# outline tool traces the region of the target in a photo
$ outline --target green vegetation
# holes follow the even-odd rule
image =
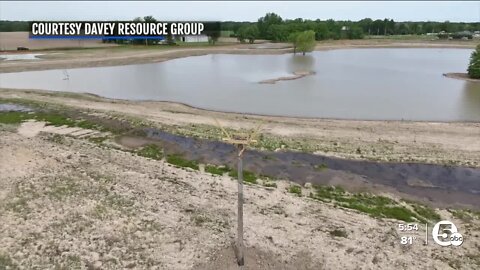
[[[434,210],[422,205],[411,202],[400,203],[390,198],[362,193],[354,194],[350,194],[340,187],[323,186],[313,185],[314,192],[310,193],[311,198],[325,202],[334,203],[334,204],[345,208],[354,209],[368,214],[373,217],[380,218],[390,218],[408,222],[419,221],[424,222],[441,220],[441,218]]]
[[[77,194],[79,192],[80,188],[79,184],[74,180],[76,179],[68,178],[65,178],[61,179],[56,179],[57,182],[53,183],[54,184],[49,185],[49,190],[47,194],[50,198],[58,200],[62,200],[66,198],[67,197]]]
[[[225,166],[205,165],[205,171],[212,174],[217,175],[222,175],[226,173],[230,172],[231,169],[229,167]]]
[[[137,152],[138,155],[149,158],[153,159],[158,160],[162,159],[164,155],[163,150],[158,146],[154,144],[150,144],[145,146],[138,151]]]
[[[0,269],[9,269],[13,270],[15,269],[19,269],[17,265],[18,264],[15,264],[8,254],[4,254],[0,253]]]
[[[257,20],[256,25],[258,29],[258,34],[257,39],[264,39],[282,42],[289,41],[290,34],[297,32],[301,32],[310,30],[315,32],[315,40],[342,39],[362,39],[365,35],[379,37],[392,37],[397,38],[403,36],[431,39],[433,36],[426,36],[427,33],[438,33],[443,31],[447,33],[452,33],[453,38],[461,31],[477,31],[480,27],[480,22],[459,23],[455,22],[435,22],[431,21],[423,22],[396,22],[392,19],[376,19],[366,18],[358,21],[326,20],[311,20],[299,18],[295,19],[284,19],[274,13],[268,13]],[[222,25],[222,30],[230,30],[235,32],[237,37],[240,35],[242,27],[246,25],[253,25],[249,22],[224,22]]]
[[[107,137],[91,137],[87,139],[89,140],[89,141],[96,144],[101,144],[109,138]]]
[[[472,52],[470,60],[470,63],[468,67],[468,74],[470,78],[479,79],[480,79],[480,43],[476,48],[476,50]]]
[[[424,205],[416,204],[412,202],[411,201],[411,206],[412,206],[414,211],[419,215],[424,218],[428,220],[441,220],[441,217],[435,210]]]
[[[315,167],[313,168],[318,171],[323,171],[329,168],[328,167],[326,164],[322,163],[318,165],[313,166]]]
[[[474,210],[464,209],[448,209],[448,210],[454,217],[459,219],[465,222],[469,222],[475,219],[480,219],[480,212],[472,211]]]
[[[79,119],[77,120],[69,118],[59,113],[53,112],[0,112],[0,123],[7,124],[18,124],[24,121],[29,120],[34,120],[47,122],[49,125],[60,126],[64,125],[70,127],[76,127],[88,129],[104,130],[104,128],[90,121]]]
[[[0,112],[0,123],[7,124],[15,124],[22,123],[20,122],[33,118],[28,113],[22,112]]]
[[[257,179],[258,177],[252,172],[245,170],[243,170],[243,180],[248,183],[255,184],[257,183]],[[238,174],[237,170],[232,170],[229,172],[229,176],[233,178],[238,178]]]
[[[186,168],[190,168],[195,170],[199,170],[198,162],[185,159],[178,155],[174,154],[172,155],[168,155],[166,159],[167,162],[178,167]]]
[[[331,231],[328,233],[332,236],[336,237],[340,237],[347,238],[348,235],[346,231],[342,229],[335,229]]]
[[[240,27],[238,31],[237,38],[241,43],[244,43],[246,39],[251,44],[253,44],[256,38],[258,37],[259,33],[258,27],[256,25],[252,24],[253,25],[244,25]]]
[[[263,186],[268,187],[277,188],[277,184],[275,182],[271,181],[264,181],[263,184]]]
[[[314,49],[316,44],[315,39],[315,32],[311,30],[310,30],[299,33],[293,35],[295,47],[297,47],[300,52],[301,52],[304,56],[306,52],[310,52]]]
[[[288,188],[288,192],[295,194],[298,196],[301,196],[302,194],[302,190],[300,186],[296,185],[292,185]]]

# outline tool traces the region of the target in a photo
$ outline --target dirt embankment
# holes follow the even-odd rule
[[[263,147],[273,150],[284,147],[288,149],[312,152],[328,156],[352,159],[407,162],[416,162],[474,167],[480,167],[480,123],[466,123],[454,122],[450,123],[395,121],[366,121],[260,116],[218,112],[203,110],[176,103],[162,102],[138,102],[106,99],[89,95],[42,91],[10,89],[0,89],[0,98],[8,99],[17,98],[46,102],[126,117],[131,117],[140,121],[148,121],[150,125],[166,128],[173,133],[211,139],[221,139],[221,131],[216,127],[215,118],[228,129],[243,131],[257,127],[259,122],[264,122],[261,130],[264,144],[256,147]]]
[[[227,176],[215,176],[203,172],[177,168],[164,162],[137,156],[131,153],[102,147],[88,141],[71,137],[41,133],[31,137],[24,137],[11,126],[0,126],[0,187],[0,240],[0,267],[38,268],[95,269],[237,269],[232,244],[235,238],[236,226],[236,182]],[[475,219],[467,222],[452,216],[448,211],[440,211],[442,217],[452,220],[460,229],[466,240],[461,248],[443,248],[430,241],[428,245],[423,245],[424,226],[409,234],[417,237],[413,245],[401,245],[398,221],[376,219],[356,211],[343,209],[307,198],[311,188],[304,188],[300,196],[286,192],[290,183],[279,181],[277,188],[267,188],[256,185],[245,187],[246,202],[244,206],[246,258],[247,269],[317,269],[321,265],[323,269],[388,269],[392,268],[419,269],[426,267],[448,269],[452,264],[464,269],[476,269],[480,263],[478,252],[480,221]]]

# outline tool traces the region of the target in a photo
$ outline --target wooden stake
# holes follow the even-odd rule
[[[238,166],[238,200],[237,204],[238,208],[237,231],[237,245],[238,253],[237,262],[239,266],[244,266],[244,254],[243,231],[243,200],[244,202],[243,195],[243,161],[242,157],[243,155],[244,145],[239,145]]]

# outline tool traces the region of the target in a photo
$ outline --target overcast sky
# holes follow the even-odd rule
[[[319,2],[309,1],[302,2],[294,1],[226,1],[162,2],[148,1],[144,2],[116,1],[99,2],[95,1],[77,2],[43,1],[29,2],[19,1],[21,2],[0,1],[0,20],[128,20],[141,16],[151,15],[160,20],[176,20],[255,21],[268,12],[275,12],[283,18],[293,19],[297,18],[318,19],[358,20],[368,17],[374,19],[392,18],[396,21],[453,21],[476,22],[480,21],[480,1],[438,1],[413,2],[409,1],[356,1],[352,2],[326,1]]]

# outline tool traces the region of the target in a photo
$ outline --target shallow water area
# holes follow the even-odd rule
[[[480,84],[446,77],[442,75],[451,72],[466,72],[472,49],[443,49],[437,48],[409,49],[376,48],[372,49],[345,49],[313,52],[304,56],[300,54],[266,55],[248,55],[216,54],[181,58],[158,63],[105,67],[80,68],[64,70],[50,70],[0,74],[0,88],[38,89],[71,92],[84,92],[115,99],[171,101],[211,110],[266,115],[365,120],[459,121],[480,121]],[[298,73],[308,73],[312,75],[286,80],[276,81],[280,78],[289,78]],[[275,83],[260,83],[263,81],[275,81]]]

